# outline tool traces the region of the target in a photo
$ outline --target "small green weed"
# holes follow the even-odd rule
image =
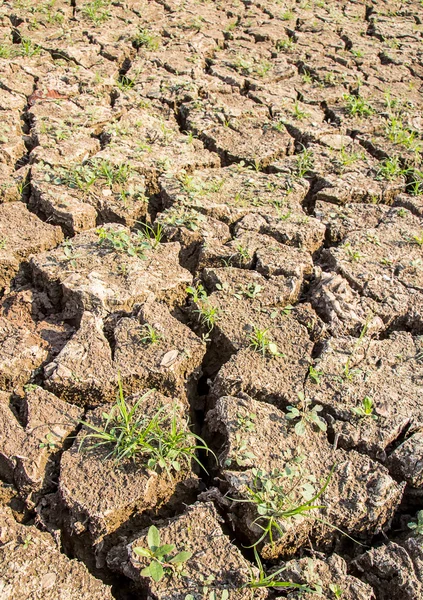
[[[254,413],[246,412],[248,413],[244,414],[240,411],[238,411],[237,416],[237,423],[239,427],[245,431],[251,432],[256,430],[255,422],[257,415]]]
[[[409,149],[414,149],[419,146],[416,140],[417,136],[417,132],[407,127],[399,117],[391,116],[387,122],[385,129],[385,132],[389,140],[395,144],[401,145]]]
[[[314,164],[314,157],[312,149],[306,149],[304,146],[303,149],[297,156],[296,163],[296,173],[299,178],[303,177],[313,168]]]
[[[67,261],[69,261],[70,265],[74,268],[76,268],[76,259],[80,257],[81,256],[77,253],[75,251],[72,241],[68,239],[66,239],[62,244],[63,252]]]
[[[186,293],[192,296],[192,300],[197,304],[200,300],[205,301],[206,301],[208,297],[206,291],[204,287],[201,283],[196,283],[198,284],[194,287],[195,286],[190,286],[186,288]]]
[[[110,0],[93,0],[84,4],[81,9],[83,16],[92,21],[95,25],[99,25],[103,23],[108,20],[111,16],[111,14],[108,10],[110,6]]]
[[[131,89],[135,86],[135,81],[132,79],[125,75],[121,75],[117,81],[117,87],[123,92],[127,91]]]
[[[410,174],[411,181],[407,184],[407,189],[410,194],[414,196],[419,196],[423,194],[423,170],[411,169]]]
[[[147,244],[150,248],[155,249],[159,246],[162,240],[164,234],[162,223],[158,223],[153,226],[146,224],[141,224],[141,229],[137,231],[137,235],[143,244]]]
[[[246,297],[251,299],[255,299],[262,293],[263,286],[255,283],[250,284],[239,288],[234,294],[235,298],[242,299],[242,297]]]
[[[423,536],[423,510],[417,511],[416,520],[412,521],[407,524],[407,527],[412,530],[415,534]]]
[[[158,50],[160,43],[160,37],[155,35],[151,33],[146,29],[140,28],[139,32],[135,35],[132,41],[133,45],[137,49],[141,48],[145,48],[148,50],[154,51]]]
[[[145,401],[154,390],[150,390],[144,394],[132,405],[128,404],[124,396],[121,380],[119,383],[119,390],[116,402],[108,412],[102,412],[103,423],[100,427],[84,421],[80,422],[91,432],[84,435],[79,446],[80,451],[85,447],[89,450],[103,447],[110,449],[105,459],[112,459],[118,464],[126,460],[132,460],[153,471],[165,471],[171,479],[173,471],[179,472],[183,466],[190,467],[192,459],[204,468],[196,455],[197,450],[201,449],[211,453],[204,440],[190,431],[188,425],[180,423],[177,418],[175,408],[172,416],[164,414],[165,407],[160,407],[152,417],[145,414]]]
[[[346,102],[346,109],[347,113],[353,116],[367,117],[373,115],[375,111],[372,107],[366,100],[359,96],[349,95],[345,94],[343,97]]]
[[[216,323],[219,318],[219,309],[210,305],[207,303],[202,305],[199,309],[195,310],[194,312],[198,313],[200,324],[208,330],[205,336],[203,336],[204,341],[208,341],[210,334],[214,328]]]
[[[330,473],[325,483],[317,493],[300,466],[303,457],[297,457],[288,462],[284,470],[274,469],[270,472],[255,468],[251,470],[253,477],[251,486],[246,486],[247,499],[237,499],[231,498],[232,501],[255,505],[259,516],[253,522],[259,526],[263,533],[252,547],[256,546],[266,538],[273,544],[273,533],[275,529],[282,537],[284,533],[283,521],[293,518],[299,520],[306,517],[311,512],[325,507],[314,504],[325,491],[331,478],[333,469]]]
[[[302,120],[309,116],[307,112],[302,109],[301,108],[298,101],[297,100],[294,104],[293,111],[293,116],[298,120]]]
[[[21,41],[20,45],[19,54],[26,57],[31,57],[35,55],[39,55],[41,52],[41,47],[38,45],[33,43],[30,39],[26,38],[22,38]]]
[[[309,367],[309,376],[312,381],[316,384],[319,385],[321,376],[323,376],[323,371],[320,371],[316,369],[311,365]]]
[[[96,230],[98,237],[98,242],[101,246],[105,246],[117,252],[126,253],[128,256],[141,258],[145,258],[144,252],[148,245],[142,240],[134,242],[132,239],[130,234],[123,231],[108,231],[104,228],[100,228]]]
[[[277,344],[270,338],[269,333],[269,329],[262,329],[258,327],[253,325],[252,330],[248,338],[250,348],[259,353],[264,357],[268,356],[273,357],[280,357],[285,356],[278,351]]]
[[[407,175],[408,169],[401,167],[400,161],[398,157],[391,158],[387,158],[382,161],[378,167],[377,172],[377,179],[384,179],[390,181],[395,179],[399,177],[403,177]]]
[[[352,165],[358,161],[363,160],[365,156],[363,152],[350,152],[343,146],[339,152],[338,156],[336,158],[342,167],[347,167]]]
[[[12,55],[12,50],[9,46],[5,45],[0,45],[0,59],[7,59],[11,57]]]
[[[235,246],[238,255],[242,261],[247,262],[251,260],[251,256],[249,251],[248,248],[239,243],[238,242]]]
[[[149,529],[147,537],[148,548],[138,547],[133,548],[134,553],[138,556],[144,557],[151,560],[150,564],[141,570],[141,576],[152,578],[155,582],[159,582],[165,575],[170,575],[185,576],[183,569],[185,563],[192,557],[192,553],[187,551],[182,551],[174,554],[175,549],[175,545],[171,544],[167,544],[161,545],[160,540],[160,535],[158,530],[153,524]]]
[[[256,547],[254,547],[254,552],[256,564],[260,574],[256,576],[251,569],[250,580],[242,587],[247,587],[252,589],[267,588],[284,588],[288,590],[295,589],[301,592],[308,592],[312,593],[316,590],[314,590],[306,584],[300,584],[281,580],[278,576],[287,568],[283,567],[271,573],[266,575],[263,565]]]
[[[357,416],[361,418],[368,417],[376,421],[378,418],[376,414],[374,414],[374,402],[370,397],[366,396],[363,400],[360,406],[351,408],[351,411]]]
[[[157,332],[155,328],[149,324],[144,324],[141,331],[140,336],[140,341],[145,344],[150,344],[152,345],[158,343],[162,339],[162,335],[158,332]]]
[[[306,431],[307,425],[316,425],[322,433],[327,431],[327,423],[317,414],[322,411],[323,407],[319,405],[311,406],[311,400],[306,399],[303,392],[298,392],[298,397],[300,401],[296,406],[287,405],[286,419],[291,420],[299,419],[294,428],[295,433],[299,436],[303,436]]]
[[[290,51],[294,49],[295,45],[295,41],[292,37],[287,39],[283,39],[277,40],[276,44],[275,45],[277,51]]]
[[[338,599],[342,598],[344,592],[341,587],[337,584],[329,584],[329,589],[334,595],[336,599]]]
[[[41,449],[45,448],[51,450],[56,450],[58,441],[60,441],[60,436],[59,436],[53,432],[49,432],[45,437],[45,441],[39,444],[39,448]]]
[[[159,214],[157,218],[157,221],[162,224],[177,227],[185,227],[192,231],[198,230],[201,225],[201,223],[205,221],[205,216],[196,211],[188,209],[182,206],[176,206]]]

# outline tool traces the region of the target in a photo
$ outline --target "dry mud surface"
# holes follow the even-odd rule
[[[216,0],[0,0],[0,600],[231,600],[266,599],[419,600],[423,599],[423,450],[423,5],[418,1]],[[113,460],[110,445],[87,448],[86,433],[104,425],[119,392],[148,419],[159,413],[162,423],[202,437],[213,452],[199,450],[196,458],[166,468],[138,459]],[[158,527],[161,542],[190,554],[181,572],[171,567],[158,582],[144,572],[150,561],[134,550],[147,547],[151,524]]]

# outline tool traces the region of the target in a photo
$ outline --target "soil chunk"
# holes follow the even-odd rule
[[[421,342],[419,336],[413,337],[410,333],[395,332],[388,338],[380,341],[347,337],[331,338],[325,344],[322,354],[316,362],[314,368],[319,373],[318,382],[309,377],[305,386],[306,393],[312,401],[323,406],[326,413],[334,417],[333,427],[338,437],[338,444],[346,448],[356,448],[384,460],[386,459],[385,449],[409,426],[416,428],[422,423],[422,408],[419,400],[420,396],[422,363],[419,358],[421,351]]]
[[[180,577],[174,575],[157,582],[141,575],[141,570],[149,564],[148,560],[135,554],[134,549],[138,547],[147,548],[147,530],[142,531],[131,543],[117,546],[108,553],[107,561],[110,568],[124,574],[135,582],[137,588],[146,590],[150,597],[156,600],[183,600],[189,592],[195,597],[203,597],[204,589],[209,594],[214,592],[219,598],[226,589],[230,600],[247,600],[251,595],[251,590],[242,588],[249,582],[251,571],[256,572],[223,532],[220,523],[220,519],[212,503],[197,502],[187,508],[183,514],[158,527],[161,544],[175,544],[176,550],[193,553],[184,565],[184,575]],[[258,590],[257,598],[265,598],[267,595],[265,590]]]
[[[227,501],[227,507],[236,526],[243,537],[251,544],[259,543],[263,557],[269,558],[294,553],[313,531],[317,539],[332,539],[339,534],[332,525],[354,536],[367,536],[371,532],[381,531],[392,516],[401,498],[403,487],[393,481],[384,467],[353,451],[334,450],[329,444],[324,433],[306,425],[307,435],[303,437],[295,433],[284,413],[269,405],[258,402],[246,396],[239,398],[226,396],[219,399],[206,418],[207,429],[216,441],[221,441],[221,446],[215,450],[220,462],[219,484],[223,492],[236,502]],[[306,503],[308,485],[311,499],[318,493],[317,505],[325,507],[307,511],[297,518],[276,517],[279,528],[272,524],[273,544],[265,534],[263,528],[274,522],[264,516],[273,514],[275,505],[282,512]],[[266,509],[257,508],[261,501]],[[273,440],[272,445],[267,444],[269,439]]]
[[[84,311],[89,311],[99,316],[120,310],[130,312],[134,305],[143,301],[152,292],[160,299],[171,305],[185,298],[185,287],[191,283],[191,276],[188,271],[179,266],[178,258],[180,247],[179,243],[161,244],[156,248],[152,248],[139,236],[131,233],[127,228],[117,225],[106,225],[102,228],[82,233],[50,253],[42,253],[31,259],[32,275],[37,286],[46,290],[53,304],[63,307],[65,319],[80,319]]]
[[[373,548],[359,557],[353,563],[361,577],[373,587],[381,600],[414,600],[423,594],[423,584],[421,567],[423,559],[423,553],[421,547],[421,535],[419,540],[411,539],[400,545],[394,542],[389,542],[385,545]]]
[[[75,560],[70,560],[58,549],[51,535],[45,532],[41,532],[35,527],[18,524],[14,519],[11,510],[0,506],[0,578],[4,593],[9,600],[18,600],[26,596],[48,600],[113,600],[111,589],[91,575],[83,564]]]
[[[57,475],[59,454],[67,437],[75,430],[82,413],[78,408],[60,400],[55,396],[37,386],[28,387],[21,406],[19,418],[10,407],[10,396],[4,392],[1,393],[1,426],[3,433],[0,453],[1,459],[1,476],[9,482],[14,483],[21,496],[30,506],[34,505],[41,495],[53,489]]]
[[[119,373],[126,393],[132,393],[143,387],[155,387],[169,396],[187,400],[195,395],[196,385],[201,373],[201,365],[206,349],[205,345],[200,340],[190,329],[175,319],[164,304],[156,302],[148,302],[143,305],[135,318],[121,318],[114,331],[115,348],[114,353],[114,369]]]
[[[156,471],[136,459],[125,458],[117,462],[109,455],[113,448],[113,443],[95,447],[96,442],[101,440],[85,438],[86,435],[94,432],[85,425],[77,437],[72,447],[62,455],[60,471],[59,492],[66,529],[74,538],[72,542],[77,553],[86,560],[91,555],[90,545],[98,556],[100,567],[105,550],[120,534],[134,526],[133,522],[140,521],[145,511],[154,512],[167,503],[169,510],[176,507],[197,487],[197,479],[188,463],[181,462],[179,471],[172,469],[169,475],[164,467]],[[175,417],[177,428],[187,429],[187,419],[185,406],[179,400],[173,400],[153,391],[144,396],[141,392],[127,400],[131,406],[141,398],[137,417],[153,419],[156,413],[163,422],[162,427],[169,428],[171,421]],[[101,429],[105,422],[104,413],[109,414],[111,409],[116,415],[117,407],[103,406],[87,414],[86,422]]]
[[[63,234],[59,228],[43,222],[30,212],[22,202],[8,202],[0,205],[0,289],[5,288],[18,272],[22,262],[26,261],[31,254],[35,254],[53,248],[63,241]]]
[[[17,324],[0,316],[0,389],[11,391],[15,390],[19,391],[23,385],[29,382],[36,369],[38,369],[46,359],[48,355],[48,344],[36,333],[34,333],[25,327]]]
[[[359,579],[347,573],[347,564],[339,555],[333,554],[326,560],[322,560],[318,558],[302,558],[298,560],[293,560],[284,564],[285,569],[283,572],[283,577],[296,583],[304,583],[309,585],[311,589],[322,590],[324,598],[331,599],[337,591],[342,593],[341,598],[345,598],[345,600],[375,600],[375,595],[372,587]],[[294,591],[288,594],[288,600],[296,600],[300,598],[306,600],[311,600],[315,597],[315,593],[298,593]]]
[[[94,406],[115,400],[117,388],[117,373],[112,361],[112,355],[110,346],[103,332],[103,320],[90,313],[84,311],[78,330],[66,344],[54,360],[44,367],[45,384],[48,389],[64,400],[83,406]]]

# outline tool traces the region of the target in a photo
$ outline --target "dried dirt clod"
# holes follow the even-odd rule
[[[110,143],[97,154],[97,158],[108,161],[130,164],[138,172],[145,176],[147,187],[150,193],[158,193],[158,177],[164,173],[176,174],[180,172],[190,172],[196,169],[220,167],[219,156],[205,149],[201,141],[196,138],[188,140],[186,135],[181,133],[172,110],[167,108],[165,113],[162,106],[157,112],[153,106],[153,110],[136,108],[133,103],[139,103],[139,98],[136,94],[132,103],[123,102],[124,113],[118,124],[111,124],[104,128],[103,134],[110,137]],[[153,69],[156,67],[150,63],[147,67]]]
[[[314,368],[317,373],[317,379],[310,374],[306,384],[305,391],[312,401],[323,406],[325,413],[332,416],[335,420],[332,425],[334,431],[337,435],[339,445],[345,448],[356,448],[382,460],[386,459],[385,449],[409,426],[416,428],[423,422],[423,407],[421,401],[421,380],[422,365],[420,360],[421,348],[420,338],[404,332],[394,332],[389,338],[382,340],[373,340],[369,337],[357,338],[347,337],[331,338],[325,344],[319,358],[315,361]]]
[[[251,165],[256,165],[262,168],[267,166],[280,157],[292,154],[294,145],[293,139],[284,127],[277,129],[273,127],[273,123],[269,117],[265,107],[257,105],[243,97],[232,94],[230,98],[222,96],[200,106],[196,103],[190,103],[183,106],[183,116],[186,122],[187,129],[202,139],[207,147],[217,152],[226,165],[235,162],[244,161]]]
[[[183,205],[175,205],[164,212],[157,215],[157,222],[163,229],[164,240],[168,242],[179,242],[181,245],[180,260],[180,264],[192,272],[196,270],[198,262],[198,256],[202,245],[215,242],[224,243],[231,239],[230,231],[228,225],[208,215],[207,216],[195,210],[185,208]]]
[[[32,208],[48,217],[50,222],[61,225],[67,234],[72,235],[91,228],[100,223],[109,222],[116,222],[132,227],[139,221],[146,217],[148,204],[144,176],[127,164],[116,160],[105,160],[97,153],[90,158],[67,165],[60,164],[52,167],[47,164],[34,165],[32,172],[32,191],[30,202]]]
[[[54,359],[44,367],[45,387],[65,400],[81,406],[94,406],[114,401],[116,395],[118,374],[112,360],[111,348],[103,332],[103,321],[92,313],[84,312],[78,329]]]
[[[422,254],[420,241],[421,239],[422,223],[420,219],[404,209],[392,209],[376,227],[350,232],[341,245],[324,251],[323,256],[325,262],[334,270],[346,278],[350,285],[361,294],[376,301],[378,314],[383,318],[390,315],[400,323],[417,331],[421,331],[422,325],[421,307],[423,286],[420,265]]]
[[[2,593],[7,600],[18,600],[24,597],[31,597],[46,600],[113,600],[111,589],[89,573],[85,565],[75,560],[70,560],[58,549],[52,537],[47,532],[41,532],[33,526],[27,526],[19,524],[14,520],[12,512],[8,508],[0,507],[0,580],[2,584]]]
[[[137,524],[145,525],[146,517],[142,515],[147,511],[155,512],[164,507],[171,511],[180,506],[181,502],[191,497],[199,482],[189,463],[180,458],[180,471],[170,468],[170,475],[163,469],[148,468],[144,455],[118,460],[109,455],[115,446],[111,442],[95,448],[97,439],[84,437],[93,432],[85,425],[71,448],[62,454],[59,487],[60,502],[63,508],[62,518],[73,548],[78,556],[89,562],[95,554],[98,566],[102,566],[105,551],[126,532],[132,531]],[[153,390],[142,399],[135,416],[150,420],[157,414],[163,420],[162,429],[169,430],[171,421],[175,416],[177,428],[187,430],[188,422],[185,405],[178,400],[173,400]],[[86,416],[86,421],[104,430],[107,413],[117,414],[117,407],[101,406]],[[131,406],[143,396],[141,392],[126,400]]]
[[[323,224],[313,217],[309,217],[304,211],[289,211],[281,218],[265,215],[258,217],[252,214],[246,216],[237,223],[235,229],[235,234],[238,235],[244,231],[254,231],[272,237],[279,243],[300,248],[312,253],[321,248],[323,244],[325,235],[325,228]]]
[[[22,262],[27,260],[30,255],[47,250],[56,246],[63,240],[63,235],[60,229],[43,222],[30,212],[22,202],[8,202],[0,205],[0,289],[8,285],[11,279],[17,274]]]
[[[422,459],[423,453],[423,431],[419,430],[408,435],[404,441],[389,455],[386,463],[390,471],[394,476],[399,477],[407,482],[412,488],[423,488],[423,463]]]
[[[288,175],[280,174],[266,174],[254,171],[243,165],[237,164],[220,169],[195,171],[192,175],[182,173],[177,177],[173,177],[166,174],[160,177],[159,181],[161,197],[165,208],[169,208],[175,204],[182,203],[188,207],[223,221],[231,225],[249,213],[262,214],[285,214],[294,207],[298,210],[309,189],[307,180],[293,181]]]
[[[357,293],[342,276],[333,272],[323,272],[320,267],[316,267],[314,271],[315,279],[309,291],[312,305],[328,325],[332,335],[359,334],[365,325],[369,315],[377,308],[375,302],[368,298],[364,298]],[[382,331],[385,325],[380,317],[374,316],[366,326],[372,331]]]
[[[161,244],[154,248],[146,244],[137,236],[121,225],[105,225],[104,227],[82,233],[50,253],[42,253],[31,259],[32,275],[38,288],[45,289],[54,305],[63,307],[65,319],[80,319],[84,311],[89,311],[99,316],[104,316],[111,312],[122,310],[130,312],[135,304],[142,302],[153,292],[157,298],[172,306],[176,303],[185,300],[185,287],[191,283],[192,278],[189,272],[179,266],[178,258],[180,249],[179,243]]]
[[[48,344],[36,333],[31,331],[21,324],[16,323],[0,316],[0,389],[11,391],[15,390],[18,391],[30,380],[35,370],[39,368],[46,359],[48,355]]]
[[[246,393],[261,401],[281,406],[288,404],[303,388],[303,383],[312,360],[311,355],[313,345],[308,334],[307,329],[291,316],[275,309],[279,313],[273,318],[264,315],[244,314],[244,326],[237,335],[238,339],[238,351],[222,366],[213,383],[210,393],[212,400],[224,395],[236,395],[241,392]],[[252,345],[264,330],[267,340],[256,348]],[[268,346],[272,343],[276,345],[276,352],[272,353]]]
[[[297,298],[300,288],[299,281],[294,278],[287,278],[280,276],[267,280],[257,272],[243,269],[229,268],[205,269],[203,274],[206,287],[213,292],[210,296],[199,298],[197,302],[192,302],[189,308],[193,324],[205,337],[213,340],[211,347],[208,368],[212,374],[238,350],[251,347],[251,336],[265,332],[265,338],[279,346],[279,354],[284,352],[283,346],[290,344],[284,327],[285,323],[289,331],[291,320],[284,321],[285,313],[289,313],[291,302]],[[296,333],[302,337],[308,337],[305,330],[296,322],[297,329]],[[256,350],[263,352],[265,356],[269,356],[268,347],[259,345]],[[273,357],[281,366],[284,357]],[[288,356],[291,351],[286,347]],[[306,345],[304,352],[309,352]]]
[[[229,266],[246,269],[254,268],[265,277],[277,277],[281,275],[293,281],[293,288],[298,290],[298,295],[303,282],[311,275],[313,264],[311,254],[304,249],[278,243],[274,238],[241,229],[239,234],[234,237],[231,241],[224,244],[216,240],[211,240],[204,243],[199,255],[198,270],[205,268]],[[295,298],[291,298],[292,303]]]
[[[308,584],[311,589],[321,590],[319,595],[323,593],[323,597],[330,599],[335,598],[335,591],[341,594],[340,598],[347,600],[375,600],[375,595],[372,587],[355,577],[347,573],[347,563],[338,554],[333,554],[325,560],[318,558],[304,558],[290,561],[281,565],[285,567],[283,574],[284,578],[295,583]],[[287,596],[289,600],[312,600],[316,597],[316,593],[307,593],[292,591]]]
[[[416,600],[423,595],[423,585],[422,568],[423,562],[422,539],[420,535],[418,539],[410,538],[400,545],[392,541],[368,551],[355,560],[353,564],[361,578],[373,587],[379,600]]]
[[[31,194],[29,205],[34,211],[42,215],[62,228],[67,235],[74,235],[80,232],[95,227],[96,223],[97,213],[94,207],[90,204],[80,200],[72,190],[58,188],[57,191],[53,186],[38,180],[34,172],[35,177],[32,182]]]
[[[0,452],[1,460],[1,474],[9,483],[14,483],[21,497],[32,507],[40,497],[54,487],[58,468],[58,459],[65,440],[76,428],[82,413],[77,407],[67,404],[38,386],[28,389],[22,403],[19,420],[10,407],[10,396],[2,391],[0,410],[1,410],[1,427],[3,434]]]
[[[121,318],[114,331],[115,346],[114,353],[114,368],[120,375],[125,393],[132,393],[143,387],[154,387],[171,396],[187,400],[195,395],[197,382],[201,374],[201,365],[206,349],[205,344],[187,327],[175,319],[164,304],[156,302],[147,302],[141,307],[136,318]]]
[[[379,204],[366,204],[348,203],[342,206],[338,206],[330,203],[317,200],[315,204],[314,216],[318,219],[326,226],[326,240],[331,244],[336,244],[343,241],[349,233],[359,230],[365,230],[377,227],[381,221],[392,209],[387,206]]]
[[[383,466],[353,451],[334,450],[329,444],[325,434],[309,423],[304,423],[305,435],[299,435],[283,412],[269,405],[258,402],[245,395],[241,398],[221,397],[206,418],[206,435],[215,440],[215,450],[220,466],[218,482],[221,489],[229,498],[236,499],[228,509],[240,536],[251,544],[257,543],[263,535],[263,530],[270,522],[266,515],[272,515],[276,505],[279,516],[275,518],[280,528],[272,527],[273,545],[266,535],[258,545],[264,558],[275,558],[283,554],[294,554],[310,536],[320,542],[332,540],[340,534],[336,527],[353,536],[367,536],[380,531],[392,517],[401,499],[403,486],[395,483]],[[325,507],[312,509],[296,518],[280,516],[279,512],[303,505],[309,492],[311,498],[321,491],[315,504]],[[254,501],[261,496],[265,499]]]
[[[193,553],[184,565],[184,572],[182,576],[170,575],[157,582],[141,575],[142,569],[148,565],[150,561],[135,554],[134,549],[138,547],[148,548],[147,539],[147,530],[141,531],[131,543],[117,546],[110,551],[107,557],[107,561],[110,568],[125,575],[135,582],[137,589],[146,590],[150,598],[157,600],[184,600],[187,594],[192,594],[194,598],[205,598],[214,592],[219,599],[225,589],[229,600],[248,600],[251,596],[251,590],[242,588],[248,583],[252,572],[256,575],[256,569],[252,567],[222,531],[220,520],[212,503],[197,502],[187,507],[183,514],[159,526],[160,540],[162,544],[175,544],[175,552],[184,551]],[[267,598],[267,591],[259,588],[255,597]]]

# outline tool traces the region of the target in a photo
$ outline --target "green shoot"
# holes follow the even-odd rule
[[[142,331],[140,335],[140,339],[141,343],[148,344],[152,345],[158,343],[162,339],[162,335],[155,330],[152,326],[148,324],[143,324]]]
[[[146,577],[151,577],[155,582],[159,582],[165,575],[173,575],[184,576],[183,568],[185,563],[192,557],[192,552],[182,551],[174,555],[175,545],[171,544],[160,545],[160,535],[158,530],[153,524],[149,529],[147,537],[148,548],[136,547],[133,550],[136,555],[145,558],[150,559],[150,564],[141,570],[141,576]]]
[[[282,537],[284,533],[283,520],[306,518],[310,512],[324,508],[325,506],[314,504],[325,492],[334,471],[333,467],[326,481],[319,491],[315,493],[314,486],[305,481],[304,474],[298,465],[289,463],[283,471],[276,469],[269,473],[260,469],[252,469],[253,478],[252,485],[246,487],[247,499],[231,499],[232,501],[256,505],[258,516],[253,522],[259,526],[263,533],[252,546],[256,546],[268,537],[271,544],[274,544],[273,535],[275,529]]]
[[[199,321],[203,327],[207,328],[207,332],[205,340],[208,340],[209,336],[215,325],[219,317],[219,309],[210,305],[206,304],[194,311],[199,314]]]
[[[160,244],[164,234],[163,230],[163,226],[158,222],[154,227],[147,224],[143,224],[141,230],[137,231],[137,234],[142,243],[147,243],[152,249],[156,249]]]
[[[204,287],[201,283],[199,283],[194,287],[195,286],[190,286],[186,288],[186,293],[192,296],[192,300],[197,304],[200,300],[204,301],[208,299],[207,293]]]
[[[346,102],[346,112],[352,116],[369,117],[375,112],[371,105],[364,99],[359,96],[349,95],[344,95],[344,99]]]
[[[278,578],[279,574],[286,570],[286,566],[275,571],[270,574],[266,575],[263,565],[256,547],[254,547],[254,553],[257,566],[259,573],[258,577],[254,575],[253,571],[251,569],[250,580],[242,587],[247,587],[252,589],[263,588],[276,588],[295,589],[301,592],[308,592],[313,593],[314,590],[305,584],[299,584],[282,580]]]
[[[119,390],[116,403],[111,407],[110,412],[102,412],[102,424],[98,426],[84,421],[80,422],[90,431],[82,437],[79,450],[84,447],[89,450],[104,448],[108,451],[104,460],[113,459],[117,465],[129,459],[145,468],[158,472],[165,471],[171,480],[173,471],[179,472],[182,467],[190,468],[192,459],[204,469],[195,452],[200,449],[211,452],[202,438],[196,435],[189,430],[188,424],[181,423],[176,414],[176,407],[174,407],[172,417],[164,413],[166,407],[161,407],[151,417],[146,412],[146,400],[154,390],[150,390],[144,394],[132,405],[127,402],[124,396],[121,380],[119,383]]]
[[[273,357],[281,357],[284,355],[280,353],[279,354],[277,345],[269,336],[269,329],[261,329],[255,326],[252,326],[252,331],[249,336],[249,347],[255,351],[260,353],[264,357],[268,356]]]
[[[160,38],[151,33],[146,29],[140,28],[139,32],[135,35],[132,41],[133,46],[137,49],[141,48],[145,48],[152,51],[158,50],[160,43]]]
[[[401,167],[400,162],[398,156],[393,158],[388,158],[383,160],[380,164],[377,171],[377,179],[384,179],[390,181],[395,179],[399,177],[403,177],[407,175],[408,169]]]
[[[297,155],[296,166],[297,176],[300,178],[304,177],[314,166],[314,162],[313,151],[303,147],[302,152]]]
[[[363,400],[361,405],[357,407],[354,407],[351,409],[354,414],[360,418],[369,417],[374,420],[377,420],[378,418],[376,414],[374,414],[374,402],[370,397],[366,396]]]
[[[323,410],[323,406],[317,405],[311,407],[311,400],[306,399],[303,392],[298,392],[298,397],[300,401],[296,406],[287,405],[286,419],[291,420],[299,419],[294,428],[295,433],[299,436],[303,436],[305,434],[307,425],[316,425],[321,431],[326,432],[327,428],[327,423],[317,414]]]
[[[84,17],[92,21],[95,25],[99,25],[103,23],[111,17],[111,13],[107,10],[110,6],[110,0],[93,0],[90,2],[88,2],[83,5],[81,11]]]
[[[423,536],[423,510],[419,510],[421,511],[418,511],[416,517],[416,521],[409,522],[407,525],[408,528],[412,530],[415,534]]]
[[[98,242],[101,246],[105,246],[117,252],[123,252],[132,257],[144,258],[144,251],[148,245],[144,241],[134,243],[130,235],[124,231],[108,231],[104,228],[100,228],[96,230],[98,237]]]
[[[342,598],[343,592],[342,588],[337,584],[329,584],[329,589],[334,595],[336,599],[338,599]]]
[[[319,385],[321,376],[324,374],[323,371],[320,371],[316,369],[311,365],[309,367],[309,376],[312,381],[316,384]]]

